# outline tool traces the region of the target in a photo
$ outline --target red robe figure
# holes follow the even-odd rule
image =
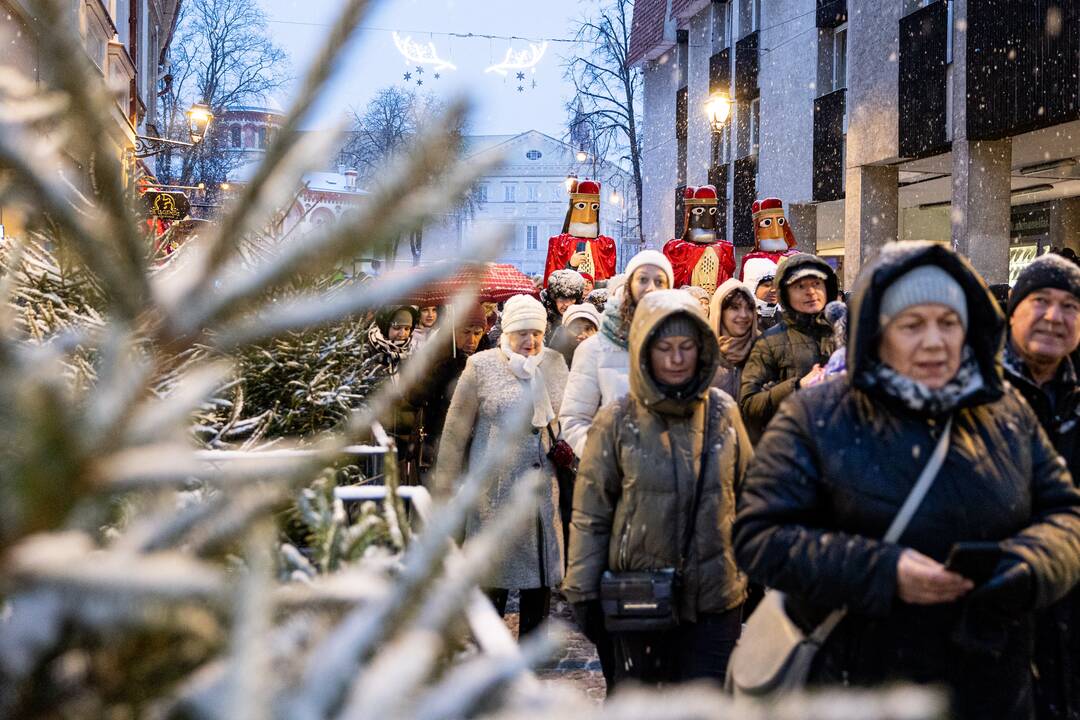
[[[720,238],[717,227],[718,219],[718,198],[714,185],[706,185],[698,187],[686,187],[684,195],[685,212],[683,237],[670,240],[662,250],[673,266],[675,288],[690,285],[704,288],[711,296],[719,285],[733,276],[735,269],[734,249],[731,243]]]
[[[553,272],[560,269],[571,269],[590,274],[596,282],[605,280],[615,275],[616,261],[616,247],[614,239],[599,234],[599,216],[601,184],[597,181],[585,180],[581,182],[571,180],[569,206],[561,234],[550,238],[548,242],[548,250],[544,275],[544,288]]]
[[[753,202],[752,207],[755,238],[755,250],[743,256],[739,278],[745,282],[748,276],[759,277],[767,266],[763,261],[767,260],[774,270],[783,257],[797,253],[795,237],[785,216],[781,199],[775,198],[766,198]],[[761,265],[755,270],[754,265]]]

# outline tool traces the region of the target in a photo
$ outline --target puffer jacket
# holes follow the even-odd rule
[[[708,449],[706,470],[689,554],[686,561],[679,612],[682,619],[693,623],[699,613],[720,613],[744,602],[746,591],[745,578],[736,566],[731,540],[735,496],[753,452],[734,403],[725,393],[709,387],[718,361],[718,346],[697,301],[681,291],[658,291],[645,297],[636,312],[630,338],[631,356],[636,359],[630,371],[630,395],[601,409],[590,430],[575,485],[567,576],[562,588],[572,603],[598,598],[601,575],[605,570],[626,571],[676,567],[683,546],[704,445]],[[675,313],[686,313],[700,325],[704,342],[696,385],[681,399],[665,396],[647,372],[645,355],[651,337],[663,321]],[[706,397],[712,416],[709,438],[704,438]]]
[[[944,684],[953,691],[959,718],[1028,718],[1032,710],[1030,611],[1005,615],[988,604],[968,599],[932,606],[904,604],[897,596],[897,561],[905,546],[944,563],[954,542],[999,541],[1010,559],[1026,561],[1034,574],[1033,607],[1043,607],[1063,596],[1080,578],[1080,494],[1029,406],[1015,389],[1004,383],[997,362],[1005,326],[991,295],[967,262],[947,249],[928,243],[897,243],[886,248],[875,265],[865,270],[855,294],[847,354],[848,373],[794,394],[785,401],[758,444],[739,503],[734,537],[738,560],[752,580],[786,593],[791,617],[809,630],[831,609],[848,607],[848,615],[820,650],[812,670],[812,681],[872,685],[895,679]],[[937,443],[945,419],[915,412],[882,391],[867,368],[877,355],[880,298],[884,289],[904,272],[924,264],[940,265],[962,284],[969,308],[968,340],[984,383],[962,399],[954,413],[951,442],[943,467],[898,544],[880,541]]]
[[[811,266],[826,274],[826,303],[838,298],[838,281],[832,268],[822,259],[803,252],[783,259],[777,271],[776,282],[779,287],[782,321],[765,332],[755,343],[743,369],[740,381],[739,402],[749,434],[755,443],[779,407],[781,402],[796,390],[796,383],[809,372],[815,364],[825,365],[835,348],[832,326],[824,319],[823,312],[813,315],[795,312],[790,307],[785,279],[800,268]]]
[[[1039,720],[1080,720],[1080,588],[1076,588],[1061,601],[1039,613],[1036,621],[1035,664],[1037,671],[1035,689]],[[1080,482],[1080,386],[1077,382],[1076,358],[1066,360],[1057,379],[1060,387],[1056,403],[1052,405],[1048,396],[1033,380],[1023,361],[1009,342],[1003,360],[1004,376],[1024,397],[1032,408],[1055,448],[1065,460],[1075,483]]]
[[[580,459],[584,451],[587,432],[600,408],[623,397],[629,390],[629,352],[617,345],[601,332],[581,342],[575,351],[561,407],[560,418],[562,437],[573,449]]]

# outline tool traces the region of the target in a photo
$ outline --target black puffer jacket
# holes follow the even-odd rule
[[[1080,589],[1074,589],[1068,596],[1038,615],[1036,624],[1035,663],[1038,673],[1036,679],[1036,699],[1040,719],[1080,720]],[[1059,386],[1056,402],[1052,405],[1048,396],[1032,379],[1023,362],[1010,344],[1006,349],[1003,365],[1006,379],[1026,398],[1056,449],[1065,460],[1075,483],[1080,481],[1080,386],[1077,382],[1075,357],[1065,365],[1056,381]]]
[[[792,395],[780,408],[757,448],[739,503],[735,531],[736,557],[753,580],[788,593],[790,614],[807,629],[830,609],[848,606],[849,614],[820,651],[812,673],[813,681],[872,685],[894,678],[946,684],[955,692],[959,718],[1028,718],[1031,711],[1031,613],[1004,617],[986,605],[968,601],[932,606],[908,605],[897,598],[897,562],[904,546],[943,562],[957,541],[1000,541],[1010,557],[1028,562],[1035,576],[1033,605],[1043,607],[1063,596],[1080,577],[1080,493],[1020,393],[1003,382],[996,360],[1002,342],[1004,322],[985,286],[963,259],[942,247],[925,243],[899,243],[886,249],[875,265],[865,270],[853,302],[847,360],[848,374]],[[877,354],[880,294],[896,277],[921,264],[938,264],[960,282],[967,296],[971,345],[983,379],[982,388],[967,395],[955,412],[951,445],[942,469],[898,545],[880,541],[937,442],[944,418],[919,415],[880,392],[864,370]]]
[[[752,441],[756,442],[784,399],[796,390],[796,382],[808,373],[815,364],[825,365],[835,348],[832,328],[821,313],[809,315],[792,311],[787,294],[786,278],[798,269],[811,266],[826,274],[826,303],[838,297],[838,282],[833,270],[824,260],[812,255],[801,253],[784,259],[778,268],[776,282],[780,289],[780,302],[783,308],[782,321],[767,331],[755,342],[742,372],[739,394],[739,403],[743,418]]]

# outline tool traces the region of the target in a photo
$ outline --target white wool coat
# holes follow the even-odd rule
[[[535,525],[524,531],[513,547],[508,548],[501,563],[485,586],[494,588],[521,589],[558,586],[563,576],[563,542],[558,507],[558,489],[554,467],[546,456],[550,443],[545,433],[533,427],[513,445],[506,446],[507,425],[515,407],[530,395],[528,384],[514,375],[501,348],[495,348],[474,354],[468,359],[453,395],[440,443],[435,475],[435,491],[444,494],[453,491],[470,464],[479,463],[488,451],[506,452],[506,462],[498,466],[486,492],[466,520],[465,536],[469,538],[481,532],[510,500],[515,485],[532,473],[541,472],[546,480]],[[545,347],[540,365],[553,409],[558,414],[569,371],[561,354]]]
[[[600,407],[620,399],[629,392],[629,352],[614,343],[600,332],[583,341],[576,349],[559,412],[563,438],[574,450],[579,459],[583,456],[587,434]]]

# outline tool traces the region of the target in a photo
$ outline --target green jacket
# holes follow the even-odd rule
[[[780,287],[780,298],[783,309],[783,321],[766,332],[754,343],[742,373],[739,394],[739,405],[750,436],[756,443],[783,400],[795,391],[797,381],[809,373],[815,364],[825,365],[835,348],[832,326],[825,320],[822,312],[812,316],[790,310],[784,278],[802,267],[811,266],[826,273],[826,302],[836,299],[839,290],[835,274],[829,265],[816,256],[801,253],[784,259],[778,268],[776,281]]]
[[[590,427],[575,486],[567,575],[562,589],[573,603],[598,598],[602,572],[659,569],[677,566],[690,513],[703,445],[710,448],[692,541],[684,569],[679,612],[683,621],[694,622],[698,613],[720,613],[744,602],[747,582],[735,563],[731,537],[736,495],[753,452],[734,402],[722,391],[709,388],[719,357],[717,343],[696,300],[681,291],[657,291],[647,296],[638,307],[630,335],[630,395],[601,409]],[[663,395],[646,370],[645,352],[654,331],[670,315],[684,312],[698,321],[704,341],[697,380],[683,400]],[[704,438],[706,396],[713,416],[709,439]]]

